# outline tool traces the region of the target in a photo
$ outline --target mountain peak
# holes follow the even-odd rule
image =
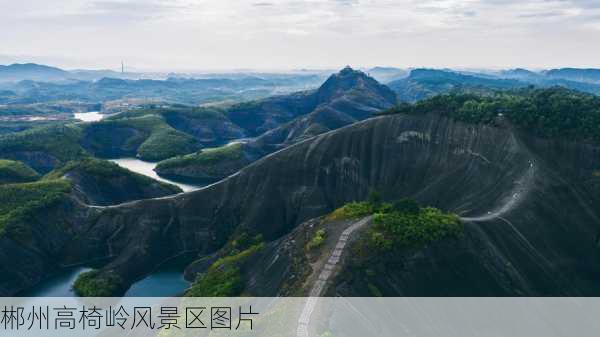
[[[347,66],[337,73],[330,76],[317,91],[317,95],[319,103],[331,101],[334,98],[343,95],[351,90],[355,90],[370,91],[393,101],[395,100],[395,95],[391,90],[363,72]]]
[[[358,73],[362,73],[359,71],[354,70],[351,66],[350,67],[349,65],[345,67],[337,74],[343,76]]]

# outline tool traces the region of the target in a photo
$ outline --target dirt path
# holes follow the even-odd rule
[[[369,216],[356,221],[350,226],[344,230],[338,239],[337,243],[327,262],[322,268],[317,280],[314,284],[309,293],[309,297],[304,306],[302,312],[298,321],[297,334],[298,337],[308,337],[308,328],[312,314],[318,301],[318,298],[322,293],[328,280],[330,279],[344,252],[351,234],[355,231],[364,226],[373,218]]]

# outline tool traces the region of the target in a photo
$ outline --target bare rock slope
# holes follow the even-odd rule
[[[201,190],[176,196],[135,202],[109,207],[90,208],[72,201],[59,207],[66,216],[68,226],[46,227],[47,219],[31,224],[53,244],[18,243],[8,238],[0,240],[0,262],[4,276],[0,288],[1,294],[11,294],[17,289],[40,279],[49,267],[103,258],[107,261],[103,270],[121,274],[126,286],[149,272],[164,260],[185,252],[210,254],[220,249],[236,230],[262,234],[270,247],[276,247],[302,223],[327,213],[349,201],[364,199],[370,190],[377,189],[387,200],[410,195],[422,203],[460,214],[466,223],[465,236],[457,242],[439,242],[413,254],[379,286],[388,295],[596,295],[600,293],[598,236],[600,227],[598,191],[594,173],[600,162],[597,146],[536,139],[505,127],[462,124],[437,115],[415,116],[393,115],[371,119],[297,143],[257,161],[230,178]],[[345,281],[337,280],[335,290],[347,295],[362,295],[361,279]],[[270,268],[286,268],[286,259],[273,263],[256,265],[246,278],[268,277]],[[278,293],[286,274],[280,278],[266,295]],[[264,257],[258,261],[272,261]]]

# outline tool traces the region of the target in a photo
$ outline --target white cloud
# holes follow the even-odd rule
[[[123,58],[137,67],[159,68],[282,68],[312,66],[373,65],[420,66],[518,66],[541,67],[565,65],[600,66],[600,59],[594,56],[600,52],[596,37],[600,23],[600,2],[592,0],[226,0],[0,0],[4,3],[0,15],[0,40],[4,41],[0,54],[32,55],[54,59],[63,58],[73,60],[59,65],[68,66],[105,67],[117,64]]]

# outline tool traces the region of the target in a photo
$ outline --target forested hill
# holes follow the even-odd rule
[[[453,93],[441,95],[410,105],[406,104],[394,108],[384,113],[407,113],[411,114],[438,113],[464,122],[492,124],[501,122],[504,118],[516,126],[540,137],[582,141],[600,141],[600,97],[560,87],[555,87],[546,89],[526,89],[489,95],[477,95],[465,93]]]

